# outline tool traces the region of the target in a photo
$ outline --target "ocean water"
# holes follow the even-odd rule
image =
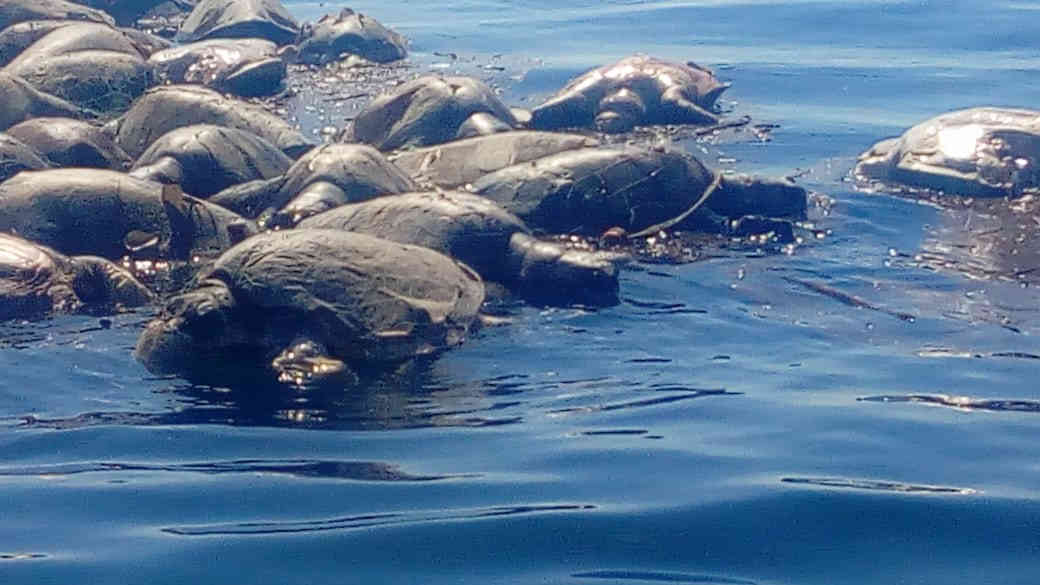
[[[352,6],[409,36],[416,66],[450,69],[473,63],[494,77],[512,103],[531,106],[578,72],[636,52],[700,62],[733,84],[722,100],[728,114],[775,126],[766,142],[749,131],[682,145],[716,168],[793,177],[816,194],[805,241],[788,251],[740,249],[684,265],[635,264],[623,273],[621,305],[601,310],[515,308],[512,325],[484,330],[463,347],[363,391],[209,388],[149,375],[129,354],[149,312],[117,316],[109,326],[86,316],[0,326],[0,583],[303,583],[554,583],[579,584],[701,583],[749,585],[924,584],[1026,584],[1040,581],[1040,293],[1030,263],[1039,246],[1013,229],[1036,218],[1008,211],[1010,203],[944,206],[857,190],[847,177],[859,151],[941,111],[977,105],[1036,106],[1040,101],[1039,2],[742,1],[354,2]],[[287,2],[303,21],[339,8],[329,2]]]

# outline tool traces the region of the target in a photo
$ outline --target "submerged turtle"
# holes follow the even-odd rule
[[[390,92],[374,99],[358,114],[348,134],[355,141],[370,144],[383,151],[392,150],[407,146],[424,146],[446,142],[459,137],[460,130],[473,115],[481,119],[474,123],[488,131],[499,131],[518,127],[518,123],[513,113],[486,84],[476,79],[465,77],[444,77],[429,75],[407,82]],[[488,124],[488,115],[501,124]]]
[[[1040,110],[979,107],[946,113],[916,125],[899,137],[883,140],[861,155],[853,173],[859,179],[893,185],[905,185],[955,194],[978,197],[1015,197],[1040,191]]]
[[[301,40],[297,46],[297,61],[309,64],[322,64],[339,59],[344,55],[355,55],[376,63],[385,63],[405,58],[407,54],[405,37],[385,27],[374,19],[345,7],[337,16],[326,15],[313,24],[305,25],[301,33]]]
[[[201,0],[182,23],[178,35],[178,41],[191,42],[213,38],[263,38],[284,46],[295,41],[299,32],[299,25],[278,0]]]
[[[138,47],[126,34],[110,26],[96,23],[77,23],[56,28],[29,46],[4,68],[4,72],[22,77],[39,90],[99,112],[125,110],[133,100],[153,83],[152,71]]]
[[[390,160],[421,184],[428,184],[440,187],[458,187],[472,182],[486,174],[513,165],[533,160],[568,150],[597,146],[599,141],[582,135],[553,132],[523,131],[512,131],[463,139],[429,147],[402,151],[391,156]]]
[[[167,49],[152,54],[148,61],[156,68],[156,75],[164,82],[176,84],[182,83],[203,85],[219,91],[247,97],[271,95],[281,90],[286,74],[286,63],[279,54],[277,45],[271,41],[260,39],[210,39]]]
[[[610,256],[581,250],[569,250],[555,243],[536,240],[520,219],[486,198],[467,193],[438,191],[392,195],[354,204],[345,205],[306,219],[299,224],[299,228],[331,228],[366,234],[398,242],[419,245],[439,251],[463,262],[474,269],[486,280],[500,283],[528,299],[548,304],[612,305],[618,303],[618,271]]]
[[[279,352],[298,346],[303,340],[322,347],[337,366],[356,368],[378,367],[433,353],[461,343],[475,322],[484,297],[484,284],[472,270],[433,250],[336,230],[299,229],[259,234],[226,251],[197,281],[195,288],[171,298],[139,338],[134,355],[151,371],[158,374],[179,374],[194,378],[219,375],[231,360],[258,369],[270,369]]]
[[[63,167],[88,167],[123,171],[132,163],[130,158],[101,127],[84,121],[67,118],[41,117],[30,119],[13,126],[6,131],[9,135],[25,143],[56,166]]]
[[[140,97],[122,117],[112,122],[110,128],[115,134],[117,143],[132,157],[137,158],[157,139],[173,129],[198,124],[210,124],[245,130],[264,138],[295,159],[314,145],[286,121],[258,106],[243,101],[225,97],[216,91],[204,87],[189,85],[172,85],[153,88]]]
[[[211,125],[195,125],[172,130],[154,142],[138,159],[130,172],[131,176],[163,183],[180,185],[185,192],[198,197],[205,198],[230,186],[254,180],[275,178],[285,173],[292,163],[291,159],[267,141],[247,131]]]
[[[49,168],[49,164],[29,145],[6,133],[0,133],[0,182],[4,181],[18,173],[27,170],[39,170]]]
[[[727,233],[729,220],[748,215],[801,218],[806,212],[806,191],[788,181],[717,175],[687,153],[634,147],[611,147],[572,150],[508,167],[486,175],[472,184],[471,191],[490,198],[517,215],[533,228],[553,233],[582,233],[595,236],[614,226],[633,232],[675,226],[681,229]]]
[[[14,233],[67,254],[85,254],[117,259],[144,247],[155,249],[160,256],[173,259],[186,259],[194,255],[215,255],[256,230],[252,223],[221,207],[183,195],[176,186],[165,186],[112,171],[96,169],[56,169],[22,172],[0,184],[0,231]]]
[[[128,272],[105,259],[90,256],[68,257],[48,248],[9,234],[0,233],[0,319],[43,317],[55,313],[110,313],[152,302],[153,294]]]
[[[274,222],[280,225],[292,224],[303,218],[343,204],[362,201],[385,194],[400,193],[416,190],[416,186],[403,172],[391,163],[378,151],[367,145],[333,143],[314,148],[294,162],[284,176],[266,181],[255,181],[228,188],[209,200],[248,217],[256,218],[263,212],[280,212]]]
[[[685,64],[666,61],[643,55],[626,57],[614,64],[592,70],[572,80],[562,90],[532,111],[531,128],[549,130],[561,128],[594,126],[602,132],[613,133],[626,132],[638,125],[669,124],[713,124],[718,122],[718,116],[711,111],[720,95],[729,85],[718,80],[712,71],[691,62]]]
[[[56,116],[74,118],[83,117],[84,113],[81,108],[62,99],[39,91],[22,78],[0,71],[0,127],[0,131],[31,118],[43,116]]]

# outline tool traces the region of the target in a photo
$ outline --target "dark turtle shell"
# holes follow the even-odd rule
[[[388,363],[428,354],[462,343],[475,321],[485,294],[481,279],[467,267],[433,250],[335,230],[297,229],[261,234],[248,239],[223,254],[194,289],[170,299],[160,316],[146,328],[137,345],[136,356],[153,372],[186,373],[203,364],[214,364],[233,354],[265,369],[279,352],[305,339],[320,344],[331,356],[354,365]]]

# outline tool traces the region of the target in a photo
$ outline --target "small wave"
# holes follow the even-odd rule
[[[277,534],[354,530],[366,528],[407,524],[482,519],[486,518],[535,514],[595,510],[596,506],[585,504],[551,504],[539,505],[504,506],[475,509],[432,512],[368,514],[320,520],[298,521],[230,523],[161,528],[162,532],[180,536],[272,535]]]
[[[783,477],[780,481],[784,483],[808,485],[823,487],[878,491],[911,493],[959,494],[963,495],[976,494],[977,490],[966,488],[917,484],[875,480],[854,479],[835,477]]]
[[[616,570],[600,570],[571,574],[576,578],[602,579],[644,581],[690,583],[726,585],[756,585],[755,581],[708,575],[701,575],[671,572]]]
[[[13,561],[36,560],[46,558],[50,556],[43,553],[0,553],[0,561]]]
[[[1008,411],[1013,412],[1040,412],[1040,401],[1027,399],[982,399],[965,396],[954,396],[938,394],[933,395],[925,394],[908,394],[906,395],[885,395],[869,396],[857,398],[858,401],[891,403],[921,403],[966,410]]]

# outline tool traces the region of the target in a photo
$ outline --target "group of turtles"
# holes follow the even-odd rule
[[[372,100],[335,141],[317,146],[271,110],[241,98],[281,92],[289,64],[359,59],[373,66],[405,57],[406,40],[371,18],[348,9],[301,27],[276,0],[0,0],[0,318],[30,318],[58,312],[111,312],[159,301],[162,309],[141,335],[135,354],[152,372],[207,377],[229,360],[302,376],[341,375],[434,353],[462,342],[486,317],[480,312],[489,295],[509,294],[536,304],[602,306],[618,303],[618,274],[627,241],[666,230],[697,230],[733,236],[764,232],[783,239],[806,213],[806,191],[789,180],[720,174],[685,152],[649,145],[619,144],[604,137],[648,125],[713,125],[721,122],[714,103],[727,86],[703,67],[637,55],[588,72],[530,111],[509,107],[482,81],[465,77],[423,76],[400,84]],[[981,108],[939,116],[867,151],[854,171],[860,179],[983,196],[1020,196],[1037,190],[1038,111]],[[130,270],[139,259],[179,262],[195,270],[186,287],[159,295]],[[572,248],[547,235],[585,235],[594,245]]]

